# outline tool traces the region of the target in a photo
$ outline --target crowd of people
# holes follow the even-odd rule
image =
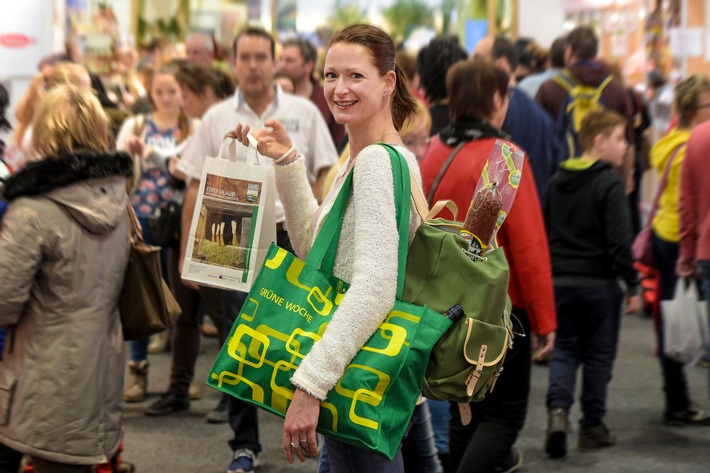
[[[140,57],[123,50],[120,72],[104,82],[69,55],[52,55],[38,64],[39,73],[14,109],[14,129],[8,145],[0,141],[0,323],[5,339],[0,366],[0,472],[18,472],[25,456],[37,472],[131,471],[121,460],[122,402],[144,402],[150,376],[149,353],[165,347],[171,351],[170,383],[144,413],[160,417],[187,410],[204,388],[194,381],[202,333],[209,333],[211,320],[221,347],[245,301],[246,293],[195,285],[180,278],[206,156],[216,156],[226,134],[244,144],[236,153],[246,155],[250,132],[276,175],[276,243],[305,259],[348,172],[355,178],[332,273],[351,285],[326,330],[291,378],[294,391],[284,422],[283,449],[287,462],[320,455],[319,472],[482,473],[518,471],[524,460],[515,445],[527,415],[532,362],[549,365],[548,430],[541,447],[552,459],[567,456],[577,372],[582,372],[577,448],[590,451],[613,446],[617,439],[605,422],[608,389],[616,356],[622,313],[637,313],[643,305],[631,243],[649,218],[659,283],[654,315],[665,400],[662,421],[669,425],[710,425],[710,416],[689,398],[683,364],[665,355],[661,301],[672,299],[678,278],[696,278],[710,295],[710,190],[703,153],[710,135],[710,78],[687,76],[674,87],[674,118],[667,132],[651,146],[648,99],[623,83],[619,66],[598,59],[599,40],[592,28],[581,25],[545,49],[528,40],[486,37],[468,54],[454,37],[435,38],[415,55],[398,49],[386,31],[369,25],[353,25],[334,34],[322,55],[308,40],[292,38],[280,44],[264,29],[248,26],[235,37],[229,60],[219,60],[214,39],[201,32],[187,36],[183,54],[169,58],[154,44]],[[516,336],[495,391],[470,406],[473,422],[464,424],[454,403],[426,400],[415,408],[410,431],[393,460],[333,438],[317,439],[319,406],[396,302],[398,240],[392,171],[387,151],[377,143],[389,143],[400,153],[430,202],[448,199],[467,210],[493,145],[499,142],[525,151],[525,163],[516,198],[496,239],[510,266],[511,330]],[[130,247],[126,204],[134,208],[146,242],[160,246],[163,274],[183,312],[175,326],[160,338],[130,341],[126,360],[117,306]],[[205,420],[230,425],[228,473],[254,473],[261,450],[256,407],[224,394]],[[644,216],[640,178],[648,168],[664,176],[655,213]],[[596,91],[597,103],[576,115],[575,89]],[[0,128],[10,128],[8,93],[0,87]],[[421,220],[413,208],[409,214],[410,243]]]

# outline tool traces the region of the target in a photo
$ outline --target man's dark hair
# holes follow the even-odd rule
[[[237,56],[237,44],[241,37],[246,36],[256,36],[261,37],[267,39],[270,43],[271,59],[274,60],[275,58],[275,43],[274,39],[266,30],[261,27],[247,27],[239,33],[237,35],[234,39],[233,44],[233,52],[235,60]]]
[[[424,89],[427,100],[434,102],[446,98],[446,75],[449,68],[454,64],[462,60],[466,60],[468,57],[466,50],[461,47],[456,36],[441,38],[435,38],[426,46],[420,50],[417,60],[417,68],[420,78],[420,83]]]
[[[306,39],[296,38],[286,39],[282,44],[282,49],[291,46],[296,46],[299,50],[304,62],[314,61],[314,65],[317,61],[317,51],[313,44]]]
[[[571,48],[572,53],[578,59],[586,60],[595,58],[598,53],[598,40],[597,36],[592,28],[588,26],[578,26],[569,33],[566,39],[566,45]]]
[[[566,39],[565,37],[559,37],[553,41],[550,50],[550,59],[552,67],[561,69],[565,67],[565,61]]]
[[[506,58],[510,66],[511,72],[514,72],[518,64],[518,54],[514,44],[508,39],[499,35],[494,40],[491,50],[491,56],[493,61],[495,61],[502,57]]]

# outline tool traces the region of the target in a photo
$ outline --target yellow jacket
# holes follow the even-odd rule
[[[657,236],[666,241],[676,243],[680,241],[680,226],[678,210],[678,205],[680,193],[680,170],[685,154],[687,142],[690,136],[690,131],[675,128],[663,137],[652,147],[650,154],[652,168],[657,169],[659,182],[662,177],[669,161],[678,147],[680,148],[671,166],[667,182],[660,199],[658,209],[652,223],[653,229]]]

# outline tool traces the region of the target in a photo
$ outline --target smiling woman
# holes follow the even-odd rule
[[[395,47],[390,37],[381,29],[368,25],[352,25],[334,35],[326,55],[324,95],[337,122],[347,125],[351,153],[348,165],[319,208],[305,173],[304,157],[295,150],[287,130],[277,120],[266,120],[264,130],[253,130],[239,123],[230,135],[248,146],[249,131],[258,139],[258,152],[275,160],[277,189],[284,205],[289,235],[298,256],[305,257],[331,208],[347,173],[353,173],[353,191],[342,220],[342,230],[332,275],[350,283],[349,289],[320,340],[316,342],[291,379],[295,391],[285,419],[283,442],[284,453],[289,463],[296,457],[303,462],[306,454],[318,454],[315,431],[318,424],[320,403],[336,385],[350,362],[393,308],[396,296],[398,271],[397,262],[399,240],[395,215],[394,184],[390,155],[379,142],[386,141],[404,156],[412,173],[420,181],[416,157],[403,146],[399,133],[406,118],[415,110],[416,102],[407,90],[404,76],[395,63]],[[399,451],[391,461],[373,452],[347,444],[332,438],[325,438],[334,472],[404,472],[402,456]],[[415,212],[410,212],[409,242],[420,220]],[[415,422],[421,411],[415,409],[413,418]],[[422,471],[437,471],[437,466]]]

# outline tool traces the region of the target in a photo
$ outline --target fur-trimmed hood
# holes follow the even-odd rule
[[[64,207],[76,221],[93,233],[100,234],[110,231],[125,214],[126,193],[125,188],[126,179],[134,174],[132,158],[127,153],[100,153],[87,151],[47,158],[29,163],[6,181],[4,192],[4,198],[11,202],[16,199],[25,197],[30,198],[41,196],[49,199]]]

